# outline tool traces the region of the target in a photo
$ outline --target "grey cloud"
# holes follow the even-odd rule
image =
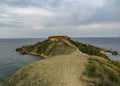
[[[85,22],[92,22],[96,23],[105,22],[120,22],[120,16],[119,18],[120,12],[120,1],[118,0],[110,0],[112,1],[108,1],[105,6],[98,10],[98,11],[93,15],[94,16],[89,19],[87,19],[89,20]]]
[[[67,34],[73,36],[80,36],[80,34],[84,36],[86,36],[84,35],[93,36],[92,33],[93,30],[89,27],[87,27],[87,31],[79,29],[78,31],[77,27],[80,26],[84,26],[88,25],[89,26],[92,24],[96,25],[97,24],[102,25],[102,23],[106,23],[104,24],[111,23],[116,23],[120,22],[120,1],[118,0],[1,0],[0,3],[0,31],[2,27],[9,29],[9,27],[14,29],[15,33],[20,33],[16,29],[17,26],[19,30],[20,29],[21,34],[24,34],[24,38],[26,36],[38,37],[36,36],[43,35],[43,36],[62,34]],[[104,33],[110,32],[110,34],[108,34],[108,36],[112,34],[112,30],[110,31],[104,27],[100,28],[105,30]],[[120,32],[120,30],[115,25],[115,29],[116,27],[118,31],[116,32]],[[100,32],[99,35],[103,33],[104,32]],[[94,34],[94,36],[97,36],[97,34]],[[102,30],[98,29],[99,30],[98,32]],[[35,28],[36,26],[37,28],[37,29]],[[106,36],[105,33],[104,36]]]

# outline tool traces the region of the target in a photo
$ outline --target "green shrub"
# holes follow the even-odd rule
[[[104,62],[104,60],[102,60],[95,58],[90,57],[88,60],[89,61],[87,66],[86,64],[86,68],[83,74],[87,77],[91,78],[95,78],[94,82],[95,80],[95,83],[96,81],[95,86],[119,86],[120,84],[120,70],[119,66],[115,65],[110,62],[111,61],[106,59],[107,61],[108,62]],[[118,63],[119,64],[120,66],[120,63]]]
[[[79,42],[74,42],[76,41],[69,40],[70,42],[71,43],[77,47],[81,52],[91,55],[101,56],[102,57],[106,57],[107,59],[107,56],[99,51],[103,50],[101,49],[103,48],[99,48],[88,44],[84,44]]]

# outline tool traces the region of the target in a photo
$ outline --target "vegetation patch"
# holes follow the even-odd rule
[[[65,39],[64,39],[64,35],[63,37],[59,36],[58,37],[54,36],[56,37],[52,37],[51,41],[50,39],[45,40],[41,42],[38,42],[33,45],[29,45],[21,47],[22,48],[17,48],[16,51],[18,51],[22,54],[28,54],[41,56],[39,55],[43,54],[48,56],[51,55],[49,56],[57,55],[61,55],[70,53],[75,51],[73,48],[73,46],[75,46],[74,48],[77,47],[76,50],[78,47],[79,51],[80,51],[89,55],[100,56],[100,57],[104,57],[108,59],[108,58],[105,53],[105,52],[109,52],[113,53],[112,51],[108,50],[98,47],[88,44],[86,44],[76,41],[74,41],[69,38]],[[66,35],[65,37],[66,38]],[[56,53],[58,54],[55,54]]]
[[[102,57],[106,57],[107,58],[106,54],[100,52],[102,51],[106,51],[104,49],[97,47],[87,44],[79,43],[81,42],[76,42],[72,40],[70,40],[70,44],[71,43],[77,47],[81,52],[91,55],[94,55]]]
[[[100,59],[100,57],[97,57],[93,58],[95,57],[90,57],[88,60],[88,65],[87,63],[86,68],[84,72],[83,71],[83,75],[89,78],[90,79],[94,80],[95,83],[93,84],[96,86],[119,86],[120,84],[120,63],[114,61],[114,62],[114,64],[112,64],[113,61],[111,61],[107,59],[103,58],[105,59]]]

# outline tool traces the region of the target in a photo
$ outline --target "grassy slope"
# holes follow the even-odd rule
[[[80,51],[89,55],[93,55],[102,57],[106,57],[107,59],[107,56],[103,53],[101,53],[101,51],[105,51],[105,49],[104,49],[90,45],[81,43],[80,42],[76,42],[72,40],[68,40],[69,43],[67,43],[64,41],[59,41],[55,42],[57,41],[54,42],[49,40],[45,40],[45,41],[35,43],[37,44],[22,47],[21,50],[22,51],[23,51],[28,54],[32,54],[32,53],[40,55],[40,54],[44,54],[50,56],[48,55],[52,56],[64,54],[68,54],[76,50],[73,49],[74,47],[70,45],[73,45],[79,49]],[[68,51],[71,50],[73,51]]]
[[[86,69],[84,73],[83,74],[89,78],[88,81],[91,81],[91,78],[93,83],[95,86],[120,86],[120,64],[119,62],[115,62],[104,58],[93,56],[95,57],[91,57],[87,60],[90,62],[86,65]]]
[[[69,54],[77,50],[78,49],[69,43],[68,42],[68,41],[63,40],[59,41],[55,41],[54,43],[54,41],[46,40],[42,42],[37,42],[36,44],[32,45],[24,46],[20,48],[20,51],[25,52],[27,54],[33,54],[38,55],[43,54],[49,56],[64,55]]]
[[[45,52],[46,49],[51,42],[47,40],[44,41],[35,43],[34,45],[30,45],[22,47],[23,49],[24,47],[25,51],[29,52],[27,53],[34,52],[35,52],[39,54]]]
[[[41,60],[28,65],[23,68],[14,74],[9,80],[5,82],[3,86],[88,86],[87,83],[82,82],[80,79],[80,78],[82,75],[83,70],[85,69],[85,65],[87,62],[88,55],[80,54],[78,53],[80,52],[74,52],[74,53],[67,55],[63,55],[57,56],[50,58]]]
[[[102,57],[106,57],[107,59],[107,56],[103,53],[100,52],[102,51],[106,51],[104,49],[97,47],[91,45],[78,42],[72,41],[74,40],[69,40],[72,44],[76,46],[80,51],[89,55],[93,55]]]

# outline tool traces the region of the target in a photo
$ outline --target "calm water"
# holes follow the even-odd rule
[[[90,44],[104,48],[116,51],[120,54],[120,38],[76,38],[73,40],[78,40],[84,43]],[[120,55],[114,56],[109,53],[106,55],[108,55],[110,59],[120,61]]]
[[[19,55],[19,53],[15,52],[15,50],[17,47],[21,47],[23,45],[33,44],[37,42],[37,41],[41,41],[45,39],[0,39],[0,81],[1,83],[9,77],[19,69],[27,64],[28,64],[35,61],[40,59],[40,57],[31,56],[27,55]],[[75,38],[72,40],[77,40],[82,42],[91,44],[101,47],[109,49],[112,49],[118,51],[120,54],[120,38]],[[118,60],[120,61],[120,56],[118,55],[119,56],[115,56],[109,55],[111,59]]]

